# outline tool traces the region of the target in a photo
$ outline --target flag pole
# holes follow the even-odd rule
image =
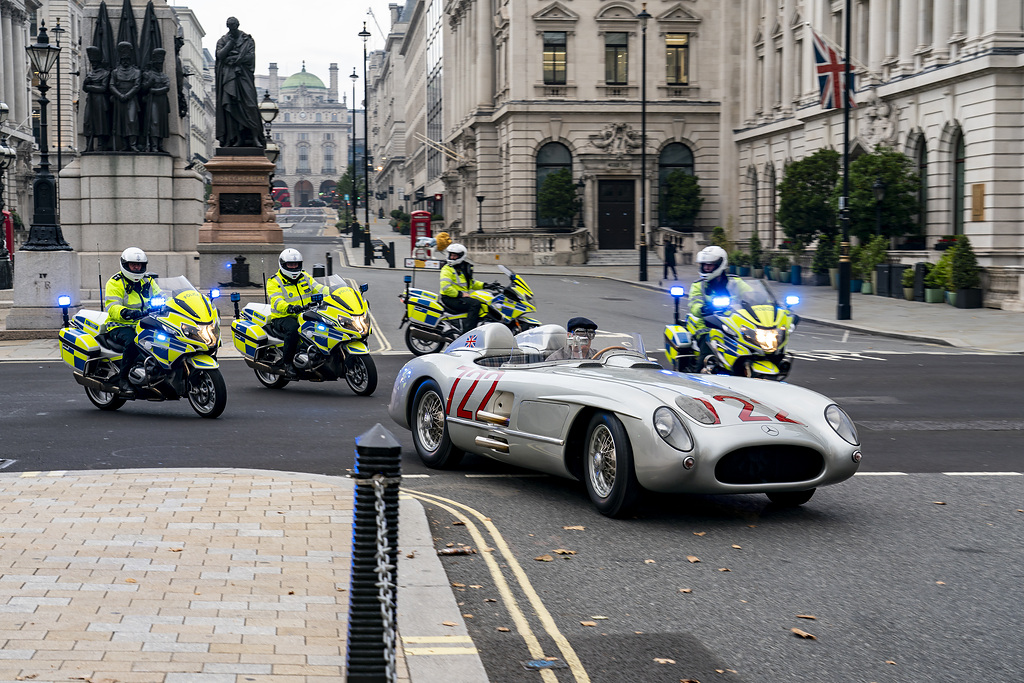
[[[850,259],[849,200],[849,116],[852,95],[850,91],[851,10],[852,0],[846,0],[844,12],[844,78],[841,91],[841,103],[843,107],[843,189],[839,201],[839,208],[842,237],[838,277],[837,320],[851,320],[850,289],[851,267]]]

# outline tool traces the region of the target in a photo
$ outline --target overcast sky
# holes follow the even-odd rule
[[[254,0],[168,0],[169,4],[192,9],[206,33],[204,44],[212,55],[217,41],[226,31],[225,22],[230,15],[238,18],[241,30],[253,36],[256,44],[256,74],[267,74],[269,62],[277,62],[281,79],[301,70],[304,59],[307,71],[317,74],[328,86],[329,63],[338,63],[341,78],[340,89],[344,92],[351,92],[352,83],[347,77],[355,66],[360,77],[356,87],[362,89],[363,59],[363,44],[358,35],[365,20],[372,35],[367,44],[367,52],[384,47],[384,37],[391,28],[389,4],[404,4],[405,0]],[[374,16],[367,15],[370,8]]]

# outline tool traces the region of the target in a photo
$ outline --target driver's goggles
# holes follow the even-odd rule
[[[595,338],[596,332],[592,330],[587,330],[582,329],[571,332],[570,336],[577,339],[591,341]]]

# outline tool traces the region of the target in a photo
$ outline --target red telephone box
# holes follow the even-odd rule
[[[432,237],[431,218],[430,212],[421,210],[411,212],[410,225],[411,246],[414,251],[418,237]]]
[[[15,250],[12,218],[10,212],[5,209],[0,214],[0,232],[5,241],[5,244],[9,254],[9,259],[13,265],[15,256],[14,252]]]

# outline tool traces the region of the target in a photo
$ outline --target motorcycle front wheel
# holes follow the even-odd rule
[[[373,358],[369,354],[351,355],[346,361],[345,379],[349,386],[355,394],[362,396],[369,396],[375,391],[378,381],[377,372]]]
[[[406,328],[405,335],[405,341],[407,346],[412,353],[417,356],[440,352],[444,343],[443,341],[431,341],[417,338],[412,335],[412,326]]]
[[[187,382],[188,400],[194,411],[201,417],[211,419],[219,417],[225,409],[227,400],[226,385],[222,374],[218,368],[210,370],[193,370],[189,376]]]
[[[119,398],[117,392],[107,392],[87,387],[85,391],[90,401],[98,408],[105,411],[115,411],[125,404],[125,399]]]

